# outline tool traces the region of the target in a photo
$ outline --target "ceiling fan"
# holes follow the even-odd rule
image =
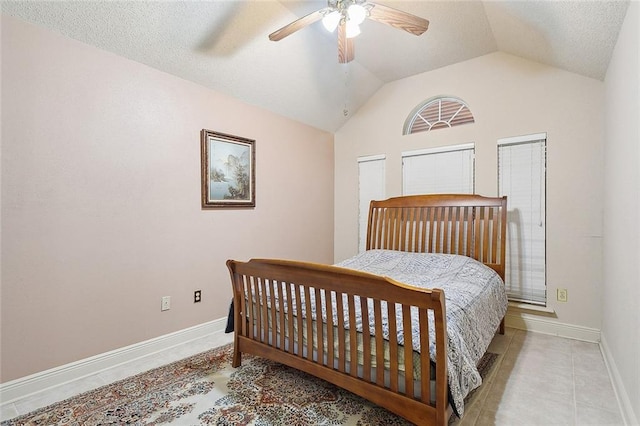
[[[428,29],[429,21],[423,18],[386,6],[366,0],[328,0],[328,6],[300,18],[270,34],[269,39],[273,41],[278,41],[311,24],[321,20],[328,31],[332,32],[338,29],[338,58],[340,63],[348,63],[354,59],[354,47],[353,38],[360,33],[359,25],[367,18],[408,32],[418,36],[424,33]]]

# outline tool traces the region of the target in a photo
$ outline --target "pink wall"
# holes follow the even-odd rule
[[[333,135],[284,118],[162,72],[3,15],[2,20],[2,182],[1,383],[225,316],[232,291],[224,262],[229,258],[285,257],[322,262],[333,261]],[[199,132],[203,128],[256,139],[257,205],[256,209],[203,211],[200,207],[200,157]],[[173,299],[171,311],[160,312],[160,299],[167,294]],[[192,298],[194,289],[202,289],[203,303],[193,305]]]

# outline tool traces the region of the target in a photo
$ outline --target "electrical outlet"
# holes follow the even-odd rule
[[[568,293],[567,289],[557,289],[557,301],[562,302],[567,302],[568,300]]]
[[[196,290],[194,293],[194,303],[198,303],[201,302],[201,290]]]
[[[161,311],[165,311],[170,309],[170,296],[165,296],[163,297],[162,298],[161,307]]]

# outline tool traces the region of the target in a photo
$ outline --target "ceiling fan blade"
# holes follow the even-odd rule
[[[346,25],[344,21],[339,24],[338,30],[338,55],[339,63],[348,63],[354,59],[354,43],[352,38],[347,38],[346,33]]]
[[[429,21],[423,18],[386,6],[377,3],[367,2],[371,6],[369,18],[373,20],[408,32],[418,36],[422,34],[428,29]]]
[[[323,8],[300,18],[281,28],[277,30],[269,35],[269,39],[273,41],[278,41],[307,26],[323,18],[326,11],[330,11],[330,8]]]

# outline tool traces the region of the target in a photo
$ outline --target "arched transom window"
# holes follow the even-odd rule
[[[424,131],[428,131],[443,128],[449,128],[455,126],[474,122],[474,117],[467,105],[462,100],[452,97],[438,97],[427,100],[412,111],[405,123],[403,135],[411,134]]]

